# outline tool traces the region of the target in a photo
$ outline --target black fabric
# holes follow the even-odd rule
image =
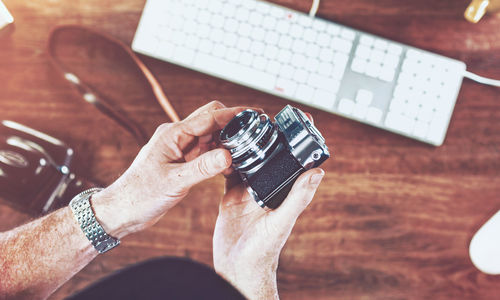
[[[162,299],[189,300],[194,299],[246,299],[237,290],[210,268],[197,262],[182,258],[171,258],[167,257],[147,261],[119,271],[99,281],[67,299],[67,300],[100,299],[114,300],[145,299],[151,300]]]

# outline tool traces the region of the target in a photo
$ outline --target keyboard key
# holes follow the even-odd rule
[[[280,39],[280,35],[277,33],[273,31],[268,31],[268,32],[265,39],[267,44],[273,45],[277,45]]]
[[[291,27],[290,31],[290,35],[294,38],[299,39],[297,38],[301,38],[304,31],[304,28],[301,26],[297,24],[293,24]]]
[[[261,28],[261,27],[257,27],[253,29],[252,34],[252,39],[256,40],[257,41],[265,41],[265,36],[266,38],[267,31]]]
[[[247,23],[241,23],[238,29],[238,34],[243,37],[246,37],[251,35],[252,29],[253,29],[251,25]]]
[[[359,42],[364,45],[368,46],[372,46],[375,40],[373,37],[365,35],[361,35]]]
[[[307,81],[309,74],[310,73],[304,70],[300,69],[298,70],[296,70],[293,77],[294,80],[300,83],[305,82]]]
[[[332,78],[324,77],[316,74],[312,74],[309,76],[308,83],[312,86],[318,88],[320,88],[333,93],[337,93],[338,90],[340,86],[340,81],[337,80]]]
[[[288,96],[293,96],[297,88],[297,84],[294,82],[290,80],[283,78],[279,78],[276,82],[275,90]]]
[[[251,53],[247,52],[242,52],[238,61],[241,64],[245,66],[250,66],[252,64],[254,57]]]
[[[352,30],[347,28],[343,28],[341,32],[341,37],[344,39],[351,41],[353,41],[355,37],[356,36],[355,31]]]
[[[370,57],[371,53],[371,48],[367,46],[363,45],[359,45],[356,50],[355,55],[356,57],[360,58],[367,59]]]
[[[198,53],[195,58],[193,64],[196,67],[206,72],[220,76],[224,78],[237,78],[242,81],[246,82],[250,85],[254,87],[266,90],[272,90],[276,81],[276,77],[264,72],[256,70],[254,68],[243,66],[239,64],[233,63],[221,58],[217,58],[203,53]]]
[[[306,51],[307,45],[304,41],[299,39],[295,39],[294,43],[293,44],[292,49],[297,53],[305,53]]]
[[[331,64],[323,63],[325,64],[320,64],[320,65],[317,71],[318,71],[319,74],[325,76],[330,76],[332,74],[333,70],[333,66]]]
[[[238,42],[237,46],[239,50],[244,51],[248,50],[250,48],[251,44],[252,41],[248,38],[244,37],[240,37],[238,41]]]
[[[305,65],[305,69],[311,72],[317,72],[318,68],[319,68],[320,62],[314,57],[310,57],[306,59],[308,60],[307,61]]]
[[[370,61],[382,63],[381,62],[384,60],[385,54],[383,51],[376,49],[375,48],[372,52],[371,50]]]
[[[448,122],[448,118],[447,118],[441,117],[443,118],[434,118],[434,120],[430,123],[429,130],[427,134],[428,139],[436,144],[440,144],[443,140],[446,129]]]
[[[402,115],[390,111],[387,115],[386,117],[385,124],[388,128],[408,134],[412,132],[415,122],[415,121]]]
[[[392,82],[394,78],[395,74],[395,70],[393,69],[386,68],[382,68],[380,74],[378,78],[384,81],[388,82]]]
[[[223,57],[225,56],[227,51],[227,47],[222,44],[216,44],[212,52],[215,56],[219,57]]]
[[[311,86],[303,84],[300,84],[296,92],[295,97],[301,101],[302,103],[307,104],[312,101],[312,98],[314,94],[314,90]]]
[[[317,19],[315,18],[312,25],[314,30],[316,30],[318,32],[324,31],[326,28],[327,23],[324,21],[320,19]]]
[[[368,107],[363,105],[359,103],[356,103],[352,113],[353,116],[360,119],[364,119],[367,113]]]
[[[238,37],[236,34],[232,33],[226,33],[223,40],[225,45],[228,47],[235,47],[237,43],[238,39]]]
[[[321,49],[320,48],[320,47],[315,44],[309,44],[306,49],[305,51],[305,55],[308,56],[313,57],[317,57],[319,54]]]
[[[423,139],[424,138],[427,136],[429,125],[427,122],[417,121],[415,125],[415,127],[413,131],[413,134],[418,137]]]
[[[388,46],[389,45],[387,41],[380,39],[376,39],[373,45],[374,47],[375,48],[384,51],[382,50],[386,50]]]
[[[287,64],[291,61],[292,55],[293,55],[291,51],[283,49],[280,49],[278,55],[278,61],[282,62],[283,63]]]
[[[365,117],[367,121],[372,123],[379,124],[382,119],[383,111],[375,107],[369,107],[368,109]]]
[[[321,49],[319,56],[320,59],[325,62],[329,62],[333,60],[334,55],[334,51],[328,48],[325,48]]]
[[[402,51],[402,47],[398,45],[394,44],[390,44],[388,47],[388,53],[389,53],[393,54],[397,56],[401,55]]]
[[[350,115],[352,113],[355,106],[355,102],[349,99],[344,98],[340,100],[338,108],[339,112],[341,113]]]
[[[310,28],[309,28],[305,30],[303,37],[304,40],[311,43],[315,42],[315,41],[317,37],[317,32],[314,30]]]
[[[325,33],[320,33],[317,38],[317,44],[322,47],[325,47],[329,45],[331,41],[330,35],[329,35]]]
[[[290,28],[290,22],[286,20],[280,20],[282,21],[278,21],[278,23],[276,27],[277,32],[279,32],[281,34],[287,34]]]
[[[273,74],[273,75],[277,75],[281,69],[282,65],[278,62],[274,60],[271,60],[267,66],[266,69],[267,72]]]
[[[239,57],[241,53],[235,48],[229,48],[227,53],[226,56],[227,60],[234,62],[238,61]]]
[[[259,13],[255,11],[251,12],[249,18],[249,23],[255,26],[259,26],[261,23],[263,18],[262,14]],[[250,1],[244,1],[247,3],[253,3]]]
[[[278,47],[282,48],[283,49],[290,49],[292,45],[293,41],[293,39],[288,36],[284,35],[280,38],[278,45]]]
[[[335,102],[336,96],[335,94],[328,91],[323,91],[325,90],[318,89],[315,93],[313,99],[313,103],[325,109],[329,110],[333,108]]]
[[[255,41],[251,44],[250,52],[251,51],[254,55],[261,56],[263,53],[265,48],[265,44],[261,42]]]
[[[275,46],[271,45],[267,45],[264,52],[265,57],[269,59],[274,59],[276,58],[278,53],[279,53],[279,49]]]
[[[240,23],[236,21],[237,20],[231,18],[227,18],[223,28],[227,32],[236,32],[239,27]]]
[[[302,68],[305,67],[307,60],[307,59],[304,55],[296,53],[292,56],[291,62],[298,68]]]
[[[350,52],[352,45],[352,43],[343,39],[336,37],[332,40],[332,42],[331,47],[336,50],[341,52],[348,53]]]
[[[289,65],[284,65],[281,69],[279,75],[280,77],[288,79],[291,79],[294,74],[295,70],[296,69]]]
[[[373,93],[370,91],[362,89],[359,89],[356,96],[356,102],[364,106],[368,106],[371,104],[373,97]]]
[[[268,60],[262,57],[263,56],[258,56],[254,59],[253,63],[253,67],[254,67],[258,70],[264,71],[266,67],[268,64]]]
[[[381,68],[380,64],[374,63],[369,63],[367,66],[365,74],[372,77],[376,77],[375,78],[379,76],[381,69]]]
[[[355,58],[352,63],[351,66],[351,70],[355,72],[362,73],[364,73],[368,62],[365,60],[357,58]]]

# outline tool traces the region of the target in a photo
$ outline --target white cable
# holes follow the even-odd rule
[[[309,16],[311,17],[315,17],[319,7],[320,1],[321,0],[313,0],[313,2],[311,8],[309,12]]]
[[[482,84],[498,87],[500,87],[500,80],[496,80],[488,78],[483,77],[473,73],[466,71],[465,70],[464,77],[465,77]]]

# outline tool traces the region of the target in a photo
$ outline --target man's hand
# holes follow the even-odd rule
[[[181,122],[164,124],[159,127],[151,139],[141,150],[129,169],[114,183],[103,191],[92,197],[92,204],[97,218],[108,233],[119,238],[130,233],[143,229],[157,222],[159,218],[186,196],[190,188],[200,182],[216,175],[227,169],[231,164],[231,157],[228,151],[223,149],[214,149],[215,145],[213,135],[221,129],[238,113],[247,108],[227,108],[219,102],[214,101],[197,110]]]
[[[280,252],[289,236],[298,217],[311,201],[324,175],[324,171],[320,169],[313,169],[304,173],[298,178],[288,196],[278,209],[271,211],[266,211],[258,206],[246,189],[234,175],[229,176],[226,185],[226,193],[221,202],[213,239],[214,266],[217,273],[221,275],[229,281],[250,299],[278,299],[278,294],[276,280],[276,273]]]

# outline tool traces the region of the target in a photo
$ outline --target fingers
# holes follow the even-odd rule
[[[235,116],[240,112],[249,108],[245,107],[236,107],[232,108],[223,108],[211,111],[206,111],[190,118],[185,119],[179,124],[182,131],[186,134],[193,136],[201,136],[209,134],[213,132],[221,129]]]
[[[231,164],[231,157],[229,151],[222,149],[214,149],[216,150],[209,151],[190,161],[185,163],[179,164],[179,167],[174,171],[177,172],[176,176],[173,176],[174,186],[179,187],[180,192],[186,191],[193,186],[205,180],[217,175],[228,168]]]
[[[305,114],[312,124],[314,124],[314,121],[313,117],[310,113],[306,112],[305,113]]]
[[[284,226],[288,224],[294,224],[297,218],[311,202],[316,191],[324,175],[324,171],[318,168],[314,168],[304,173],[297,179],[287,197],[278,209],[269,213],[276,219],[278,226]]]
[[[214,100],[197,109],[189,115],[186,119],[192,118],[203,113],[213,111],[219,109],[227,107],[222,103],[220,101]]]

